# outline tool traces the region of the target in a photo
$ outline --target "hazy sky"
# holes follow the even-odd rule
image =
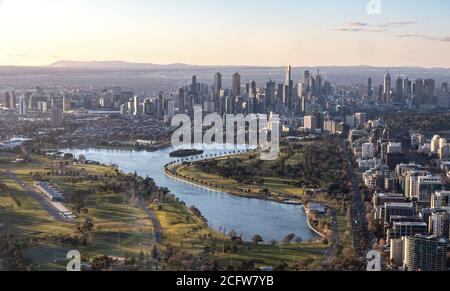
[[[0,0],[0,65],[46,65],[58,60],[118,60],[167,64],[178,62],[194,64],[223,65],[276,65],[289,64],[301,66],[336,65],[353,65],[450,67],[450,0],[381,0],[381,15],[368,14],[366,7],[369,0],[114,0]]]

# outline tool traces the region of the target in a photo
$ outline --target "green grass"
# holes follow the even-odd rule
[[[256,267],[260,267],[269,265],[274,267],[279,265],[284,262],[292,265],[302,260],[313,259],[314,263],[311,267],[316,266],[321,260],[328,247],[320,242],[312,243],[294,244],[279,246],[263,245],[255,245],[251,243],[247,243],[240,247],[236,253],[223,253],[224,245],[233,245],[228,237],[204,227],[201,221],[192,217],[186,208],[180,204],[171,203],[169,204],[162,204],[159,209],[157,205],[151,205],[159,219],[162,227],[164,245],[171,245],[180,248],[189,253],[196,255],[200,255],[204,246],[208,246],[214,249],[215,255],[207,257],[205,261],[208,262],[217,261],[220,267],[224,268],[232,263],[235,268],[243,261],[254,261]],[[204,241],[198,237],[210,234],[213,239]],[[169,265],[169,269],[177,269],[177,266]]]
[[[14,207],[10,198],[0,191],[0,222],[5,221],[4,226],[0,233],[12,234],[19,239],[34,239],[39,238],[41,242],[36,245],[31,245],[24,252],[25,256],[32,258],[35,264],[40,266],[41,270],[58,270],[65,265],[65,258],[57,259],[58,263],[53,263],[53,249],[59,250],[64,256],[68,250],[77,249],[86,257],[106,255],[117,257],[124,257],[125,253],[135,257],[142,251],[148,252],[153,244],[152,233],[152,224],[145,211],[134,205],[120,193],[107,193],[101,192],[89,193],[87,204],[88,213],[80,216],[76,221],[81,222],[87,217],[93,219],[94,227],[90,243],[86,246],[55,245],[53,241],[46,241],[47,237],[64,235],[69,236],[76,236],[76,228],[74,224],[64,223],[55,221],[41,206],[34,198],[25,191],[21,185],[6,177],[0,169],[0,183],[4,183],[10,191],[20,202],[20,207]],[[31,186],[34,182],[30,172],[46,173],[51,171],[49,160],[41,156],[33,156],[33,162],[25,164],[10,164],[6,158],[1,160],[0,168],[10,171]],[[65,192],[67,196],[71,195],[75,190],[98,186],[100,182],[90,182],[84,181],[77,183],[72,183],[68,177],[51,175],[47,178]],[[65,167],[65,171],[80,171],[90,175],[96,175],[103,176],[105,172],[112,175],[114,170],[108,167],[93,165],[70,165]],[[51,260],[49,260],[48,249],[51,249]],[[69,209],[73,206],[66,202],[65,204]]]
[[[191,181],[200,181],[195,183],[198,183],[213,188],[223,190],[232,194],[247,196],[261,196],[260,192],[267,188],[271,192],[271,196],[277,198],[301,198],[305,192],[304,188],[287,184],[295,181],[289,178],[273,177],[255,177],[264,181],[260,184],[243,185],[232,179],[223,177],[217,174],[207,173],[200,170],[194,163],[189,166],[180,166],[176,168],[177,173],[189,177]],[[216,185],[218,187],[213,187],[212,185]]]

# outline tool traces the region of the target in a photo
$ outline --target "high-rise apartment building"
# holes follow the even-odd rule
[[[427,272],[436,271],[447,271],[447,244],[446,240],[422,236],[416,236],[412,237],[403,237],[404,245],[404,268],[409,271],[423,271]]]

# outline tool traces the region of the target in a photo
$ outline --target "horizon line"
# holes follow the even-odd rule
[[[166,63],[138,62],[119,60],[90,60],[86,61],[70,60],[59,60],[46,65],[0,65],[0,68],[12,67],[17,68],[39,68],[62,69],[66,68],[69,69],[102,69],[100,68],[92,68],[82,67],[83,64],[108,63],[122,63],[125,65],[137,65],[146,66],[144,65],[152,66],[174,66],[178,65],[182,66],[201,67],[243,67],[266,68],[282,68],[289,65],[295,68],[315,68],[338,67],[358,67],[381,68],[410,68],[433,69],[450,69],[450,67],[444,67],[412,65],[396,65],[392,66],[380,65],[358,64],[352,65],[294,65],[289,64],[271,65],[262,65],[240,64],[193,64],[180,62]],[[57,64],[62,62],[66,62],[81,65],[78,67],[70,66],[56,66]],[[121,67],[110,67],[110,69],[118,69]]]

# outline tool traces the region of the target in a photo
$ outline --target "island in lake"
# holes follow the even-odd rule
[[[172,158],[180,158],[192,156],[195,156],[203,154],[204,152],[203,150],[191,149],[180,149],[182,150],[177,150],[170,153],[169,156]]]

